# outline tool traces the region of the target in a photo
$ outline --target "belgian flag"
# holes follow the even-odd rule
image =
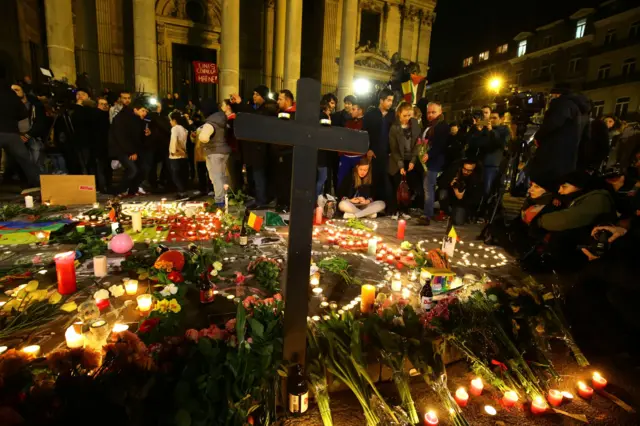
[[[252,228],[257,232],[261,230],[263,222],[263,218],[262,217],[255,214],[255,213],[251,212],[247,221],[247,225]]]

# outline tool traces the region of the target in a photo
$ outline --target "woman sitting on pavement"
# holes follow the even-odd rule
[[[385,205],[384,201],[373,201],[371,187],[372,177],[370,161],[366,156],[361,158],[359,162],[351,173],[347,174],[342,181],[338,189],[338,198],[341,200],[338,207],[344,214],[344,218],[360,218],[367,217],[376,218],[377,214],[385,209]]]

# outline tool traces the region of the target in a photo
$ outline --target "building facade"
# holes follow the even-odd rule
[[[77,74],[86,72],[94,89],[128,89],[162,96],[172,91],[190,98],[227,97],[233,89],[245,94],[258,84],[265,84],[274,90],[290,87],[302,75],[321,80],[324,92],[334,92],[340,95],[353,92],[353,80],[361,78],[376,82],[387,82],[391,75],[393,62],[400,59],[417,64],[422,75],[427,73],[435,0],[7,0],[11,25],[1,26],[6,36],[0,42],[0,73],[13,80],[29,75],[39,80],[39,67],[52,69],[56,78],[66,78],[73,84]],[[218,85],[195,84],[193,80],[193,61],[218,63],[220,81]]]
[[[476,55],[461,59],[461,68],[455,76],[438,82],[430,82],[426,89],[426,98],[443,103],[443,110],[449,120],[458,119],[465,113],[489,104],[495,104],[497,100],[506,96],[513,90],[547,93],[558,82],[569,84],[575,91],[581,91],[593,101],[593,117],[612,114],[625,119],[638,120],[640,112],[640,70],[636,64],[640,57],[640,8],[637,3],[620,0],[608,0],[596,8],[580,9],[567,18],[555,21],[531,31],[520,32],[511,40],[505,40],[497,46],[490,46]]]

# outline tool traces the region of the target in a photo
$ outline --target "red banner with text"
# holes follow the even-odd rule
[[[193,61],[195,80],[196,83],[213,84],[218,84],[218,68],[216,63],[196,61]]]

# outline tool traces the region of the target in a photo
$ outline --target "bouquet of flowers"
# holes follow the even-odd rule
[[[417,142],[416,143],[418,146],[418,157],[423,168],[425,172],[427,171],[427,167],[426,162],[423,162],[422,159],[426,153],[427,154],[428,154],[430,147],[428,143],[428,139],[418,138]]]

